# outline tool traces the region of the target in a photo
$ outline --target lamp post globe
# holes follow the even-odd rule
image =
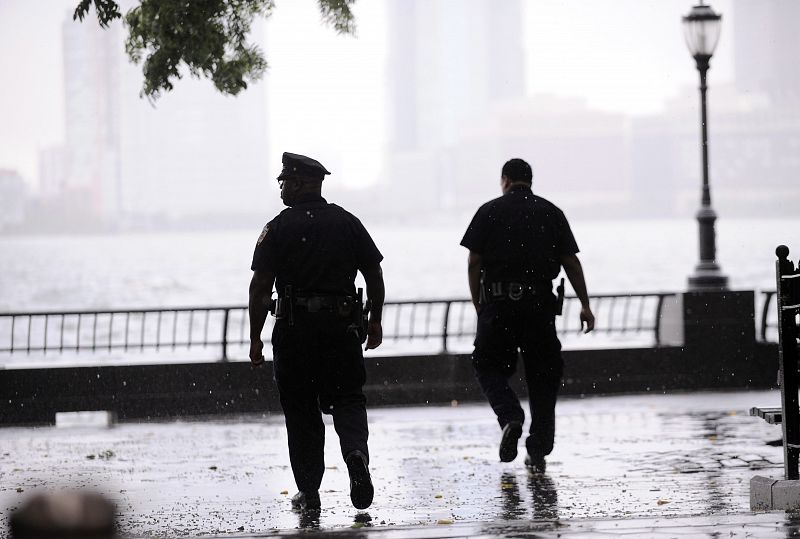
[[[711,205],[711,195],[708,170],[708,151],[707,92],[706,77],[711,58],[718,42],[721,30],[721,15],[714,12],[712,8],[702,2],[692,8],[689,14],[683,17],[683,30],[687,46],[696,63],[700,76],[701,121],[702,177],[701,205],[696,215],[699,228],[699,261],[694,272],[688,279],[688,287],[690,291],[709,290],[726,290],[728,285],[728,279],[722,272],[716,261],[716,245],[715,228],[716,214]]]

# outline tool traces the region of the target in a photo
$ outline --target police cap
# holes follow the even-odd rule
[[[292,177],[302,176],[303,177],[317,178],[322,181],[325,175],[331,174],[324,166],[314,159],[298,154],[284,152],[282,158],[283,169],[277,179],[280,181]]]

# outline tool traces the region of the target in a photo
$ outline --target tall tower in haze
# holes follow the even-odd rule
[[[522,28],[522,10],[520,0],[493,1],[489,0],[390,0],[387,8],[389,40],[388,69],[388,104],[389,110],[387,171],[384,176],[392,190],[397,189],[399,194],[423,190],[432,196],[414,202],[415,208],[427,204],[434,207],[450,204],[458,191],[453,148],[461,142],[464,126],[485,116],[492,105],[501,101],[518,99],[525,95],[525,67]],[[393,200],[402,204],[402,196]]]
[[[255,195],[261,191],[268,172],[266,87],[263,81],[252,85],[236,97],[219,94],[208,79],[197,80],[187,75],[175,83],[175,88],[152,104],[139,96],[142,83],[141,65],[132,65],[124,52],[124,34],[119,22],[102,30],[91,17],[84,23],[73,21],[70,12],[63,25],[65,96],[65,196],[72,206],[108,220],[199,220],[212,216],[230,223],[230,218],[261,213],[262,201]]]
[[[118,24],[104,31],[94,27],[90,23],[82,24],[73,21],[70,12],[62,25],[65,113],[64,194],[74,210],[89,212],[96,216],[116,213],[119,209],[119,174],[118,165],[120,134],[120,74],[122,34]]]
[[[522,43],[521,0],[441,0],[434,2],[419,0],[391,0],[387,6],[389,37],[389,105],[390,109],[389,138],[390,151],[411,151],[444,147],[457,142],[461,125],[471,118],[482,114],[492,102],[524,96],[524,57]]]

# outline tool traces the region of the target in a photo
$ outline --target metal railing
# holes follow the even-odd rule
[[[246,318],[247,306],[220,306],[216,307],[185,307],[181,308],[86,311],[49,311],[0,313],[0,353],[58,352],[135,351],[204,347],[218,346],[222,348],[222,361],[227,360],[227,345],[235,342],[244,343],[244,324],[239,322],[239,332],[232,331],[232,320]]]
[[[229,360],[229,346],[249,344],[249,323],[246,305],[152,309],[127,309],[87,311],[52,311],[0,313],[0,355],[41,353],[46,354],[80,353],[106,351],[132,352],[192,349],[218,347],[221,351],[220,362]],[[394,301],[385,303],[383,319],[384,340],[399,343],[438,340],[440,353],[448,353],[450,341],[474,337],[476,327],[476,315],[469,299],[451,299]],[[653,345],[660,346],[659,323],[666,298],[677,295],[673,293],[639,293],[635,294],[604,294],[591,296],[593,311],[597,319],[595,333],[623,337],[635,335],[649,336]],[[557,330],[561,336],[580,333],[580,304],[576,297],[566,297],[562,316],[557,318]],[[264,341],[268,342],[274,320],[269,316],[264,331]]]

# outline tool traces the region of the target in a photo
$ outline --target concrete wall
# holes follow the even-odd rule
[[[0,375],[0,424],[53,424],[56,411],[111,410],[121,421],[225,414],[279,412],[280,408],[270,361],[257,370],[244,362],[5,370]],[[567,395],[660,392],[729,388],[770,388],[775,380],[777,345],[757,346],[754,354],[745,361],[713,355],[699,363],[699,359],[679,347],[639,349],[564,351],[565,369],[562,394]],[[461,355],[372,358],[367,361],[368,381],[365,390],[369,407],[481,401],[483,397],[473,375],[469,356]],[[513,382],[523,396],[526,387],[518,375]]]

